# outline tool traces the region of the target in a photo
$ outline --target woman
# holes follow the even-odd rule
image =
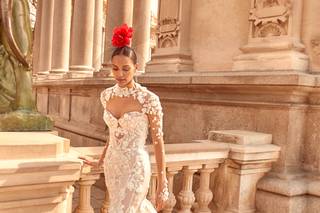
[[[164,146],[162,128],[162,108],[158,96],[136,82],[133,78],[137,68],[137,58],[133,49],[128,46],[132,35],[132,29],[125,24],[115,29],[113,33],[112,43],[116,48],[113,53],[111,58],[112,66],[112,73],[116,81],[115,85],[102,91],[100,98],[102,104],[104,108],[104,120],[108,126],[110,138],[99,160],[95,162],[82,157],[85,163],[94,166],[98,166],[104,165],[105,181],[109,195],[109,213],[143,213],[156,212],[162,209],[166,200],[168,199],[168,188],[167,184]],[[156,200],[156,210],[146,198],[151,174],[151,169],[148,152],[144,148],[149,128],[154,146],[158,172]]]

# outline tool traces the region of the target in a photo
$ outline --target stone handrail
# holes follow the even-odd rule
[[[232,212],[255,212],[255,199],[256,185],[258,181],[265,173],[271,169],[271,162],[276,161],[279,155],[280,147],[271,144],[271,135],[260,133],[231,130],[229,131],[210,131],[208,140],[196,140],[191,143],[165,144],[167,175],[169,183],[169,200],[167,201],[163,212],[167,213],[175,211],[182,212],[211,212],[213,209],[221,211]],[[93,212],[90,202],[90,188],[99,177],[99,174],[103,173],[103,169],[97,170],[92,170],[92,168],[84,165],[82,169],[82,174],[79,180],[80,190],[80,202],[76,212]],[[149,190],[147,198],[154,204],[156,197],[156,181],[157,173],[153,145],[144,146],[150,155],[152,174]],[[102,152],[103,147],[73,147],[72,151],[81,155],[85,155],[97,159]],[[105,200],[100,212],[106,212],[108,205],[108,196],[106,192]],[[178,183],[173,181],[176,174],[181,174],[181,184],[179,189]],[[194,183],[197,183],[197,190],[193,193]],[[217,167],[218,169],[212,176],[212,174]],[[211,201],[214,205],[209,208]],[[179,200],[179,206],[175,205]],[[213,193],[215,196],[213,200]]]

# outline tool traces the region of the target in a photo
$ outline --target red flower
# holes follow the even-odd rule
[[[132,37],[133,33],[133,29],[132,28],[127,26],[127,24],[122,24],[124,25],[114,28],[113,32],[112,43],[113,46],[118,47],[128,46],[130,45],[130,41]]]

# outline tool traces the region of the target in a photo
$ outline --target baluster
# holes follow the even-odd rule
[[[91,189],[92,185],[97,181],[93,180],[81,180],[81,179],[78,181],[79,185],[79,204],[75,212],[78,213],[94,213],[94,211],[91,205]]]
[[[105,191],[105,196],[102,206],[100,210],[101,213],[106,213],[108,212],[109,204],[109,197],[108,190]]]
[[[197,166],[184,166],[182,171],[183,173],[182,189],[179,193],[177,197],[180,203],[180,209],[177,211],[180,213],[191,213],[191,208],[194,203],[195,199],[195,198],[194,194],[192,190],[193,178],[193,174],[201,167]]]
[[[174,175],[177,174],[181,167],[179,168],[167,168],[168,187],[169,189],[169,197],[165,204],[165,206],[163,210],[163,213],[169,213],[173,212],[173,209],[176,204],[176,200],[175,196],[173,192],[173,189]]]
[[[148,199],[155,207],[156,203],[156,187],[157,179],[157,175],[156,173],[152,173],[150,183],[150,185],[147,198],[148,198]]]
[[[208,206],[211,201],[213,197],[213,194],[209,187],[210,181],[210,174],[215,170],[213,169],[217,167],[217,165],[210,165],[204,164],[202,168],[201,170],[200,168],[200,185],[198,190],[197,190],[195,194],[198,205],[197,210],[196,208],[195,212],[202,213],[211,213],[211,211],[208,207]]]

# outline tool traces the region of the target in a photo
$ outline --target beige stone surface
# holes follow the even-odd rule
[[[226,71],[231,70],[233,62],[232,58],[240,53],[239,47],[240,47],[246,43],[248,38],[248,29],[249,27],[248,16],[250,5],[250,1],[242,1],[239,5],[239,1],[235,0],[215,1],[193,0],[192,5],[190,41],[194,66],[194,71],[199,72],[210,71],[208,72],[217,71]]]
[[[27,132],[29,133],[21,132],[1,132],[0,135],[0,160],[9,160],[32,159],[41,159],[52,158],[60,156],[65,154],[69,152],[70,143],[68,139],[59,137],[53,134],[48,133],[36,132]]]
[[[0,212],[29,212],[40,213],[44,212],[61,213],[70,213],[71,202],[73,190],[72,184],[80,178],[81,168],[81,161],[73,154],[69,152],[69,140],[57,136],[55,132],[2,132],[0,135],[0,148],[1,152],[0,171]]]

